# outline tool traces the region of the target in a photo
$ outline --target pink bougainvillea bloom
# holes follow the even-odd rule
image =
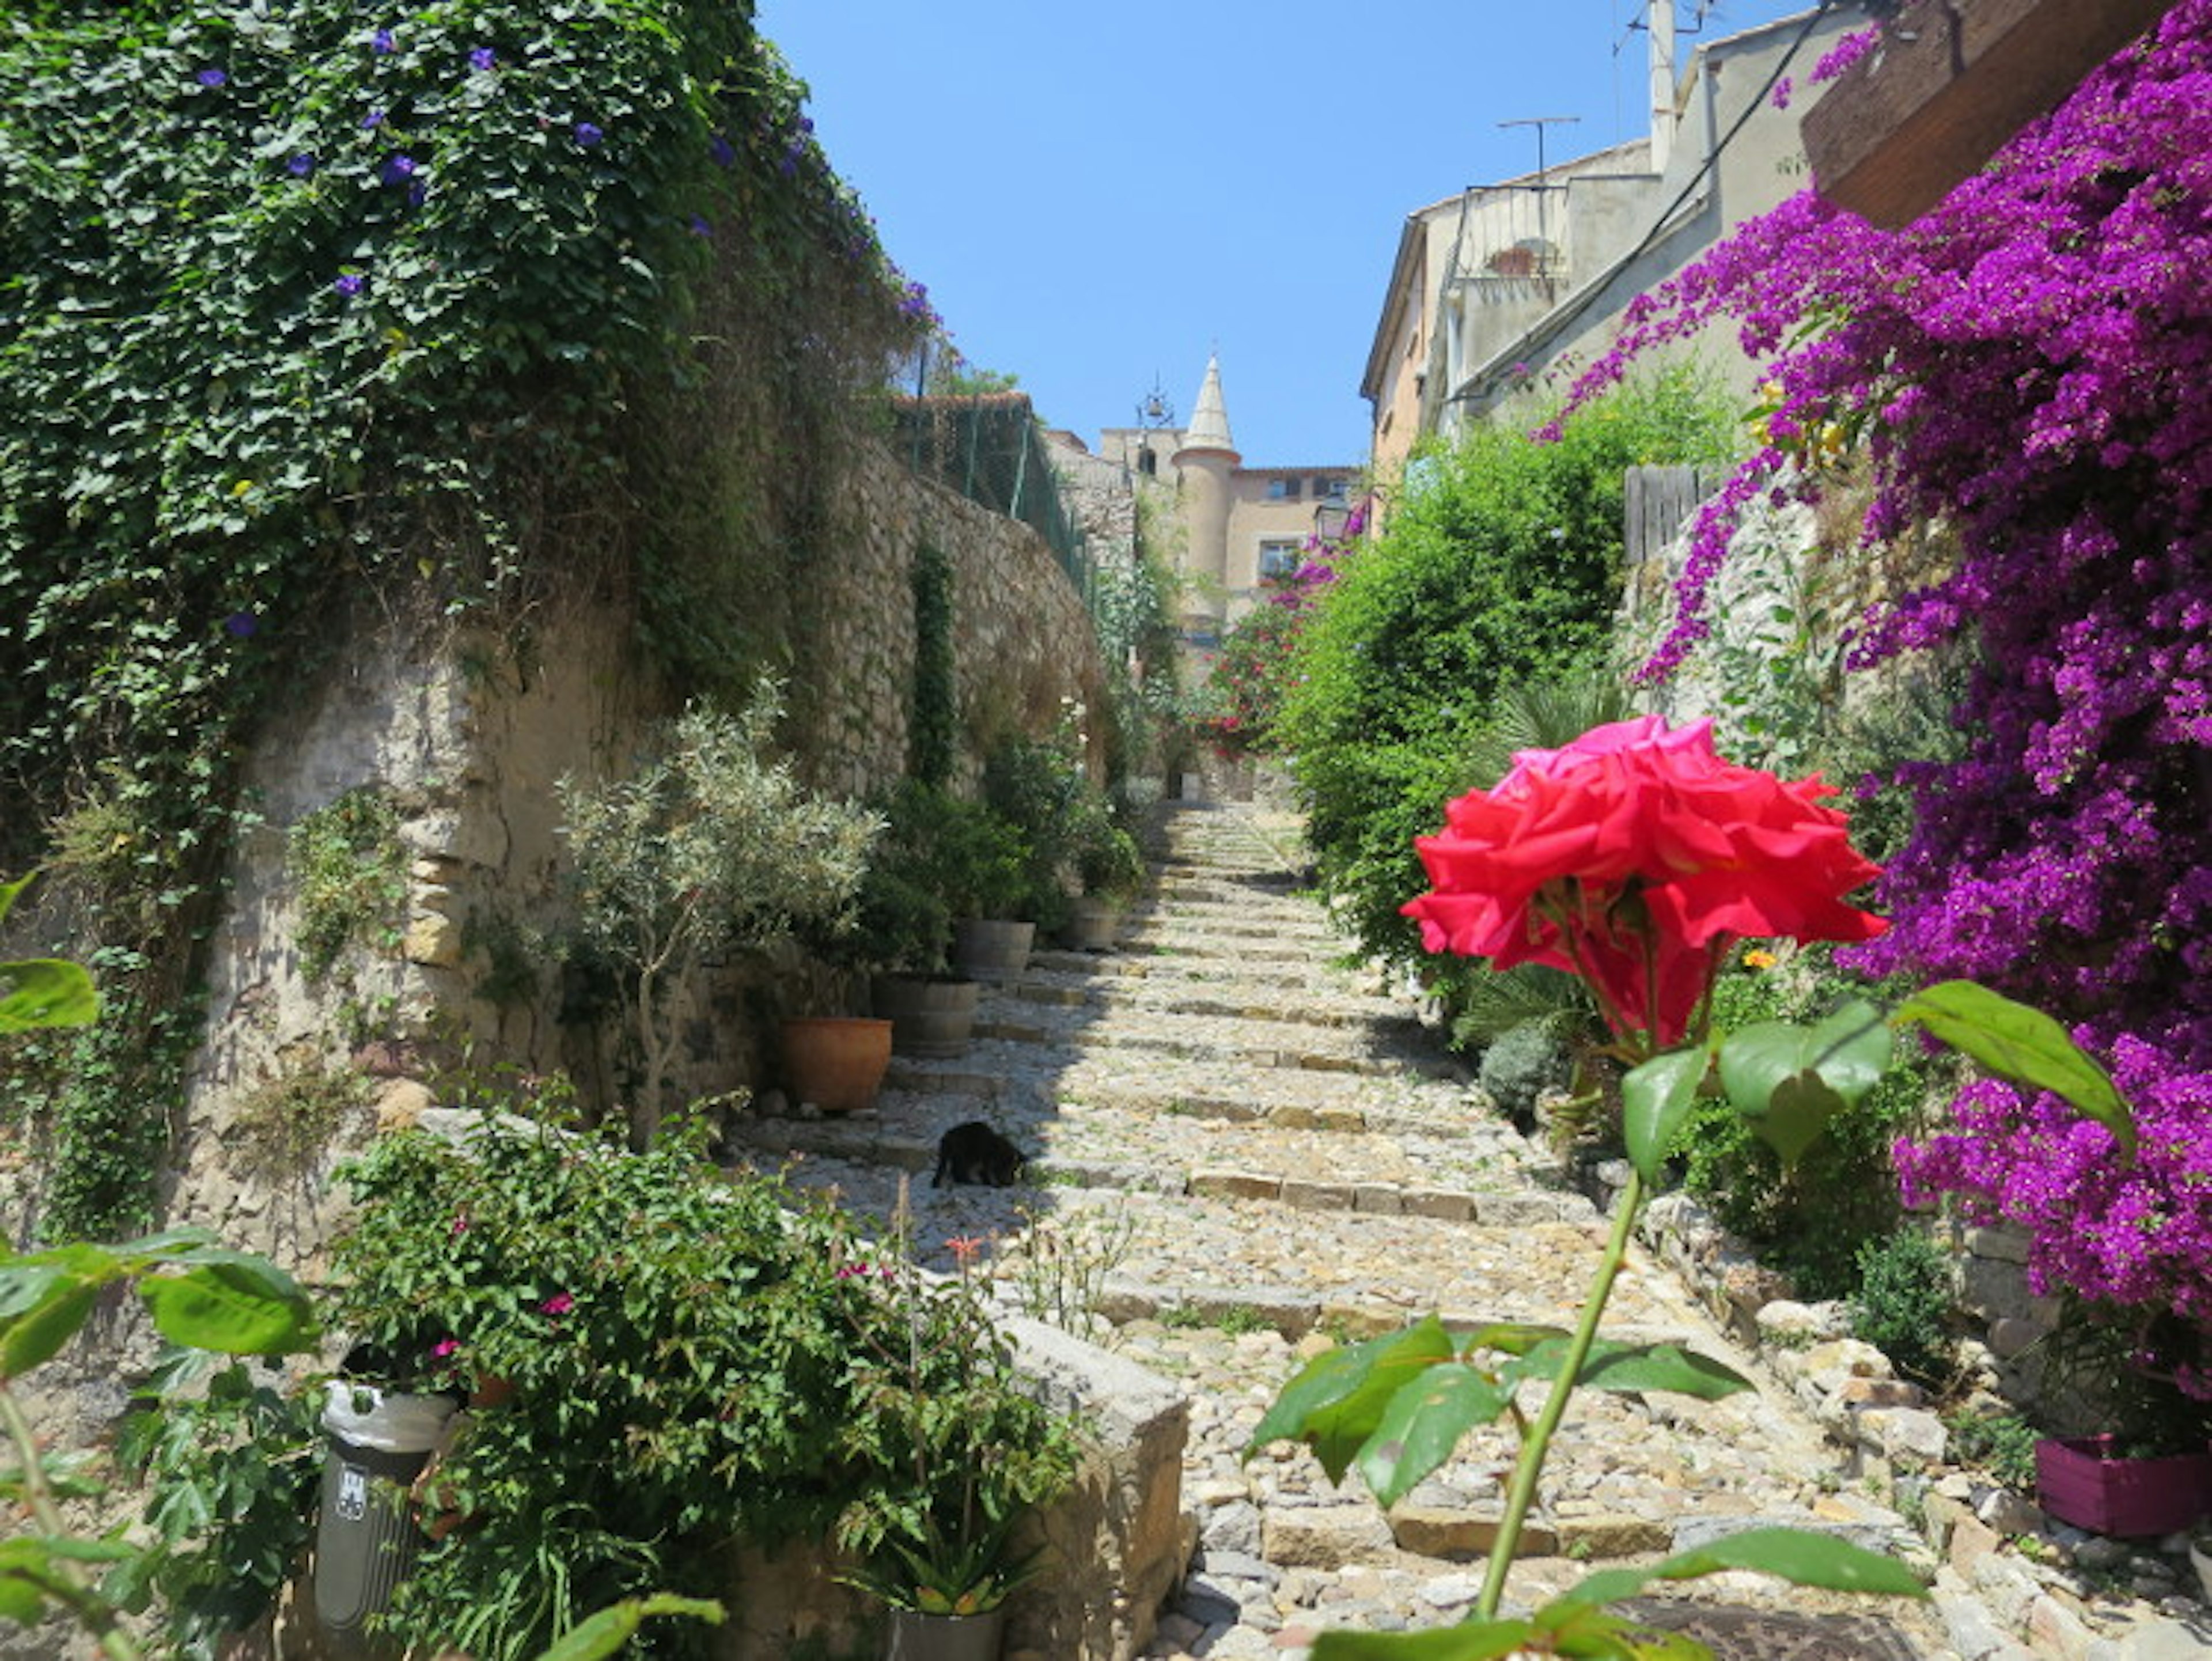
[[[1582,975],[1615,1031],[1664,1046],[1680,1041],[1723,955],[1735,940],[1749,937],[1860,941],[1879,934],[1886,923],[1842,899],[1879,872],[1849,845],[1844,816],[1820,802],[1833,792],[1816,776],[1795,782],[1726,762],[1715,752],[1707,721],[1672,730],[1656,715],[1598,727],[1559,751],[1522,751],[1504,781],[1447,804],[1444,830],[1415,843],[1435,888],[1401,908],[1419,922],[1427,949],[1490,958],[1498,968],[1534,962]]]
[[[549,1297],[540,1305],[541,1311],[549,1316],[558,1317],[568,1313],[574,1307],[574,1299],[571,1294],[562,1292]]]
[[[448,1358],[458,1351],[459,1345],[457,1339],[449,1337],[441,1341],[431,1348],[430,1354],[433,1359],[442,1360]]]

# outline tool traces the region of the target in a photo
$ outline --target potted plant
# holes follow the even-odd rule
[[[1015,891],[1018,859],[1010,839],[981,806],[909,779],[882,806],[885,825],[860,889],[857,926],[835,951],[871,975],[870,996],[875,1014],[893,1023],[893,1047],[897,1053],[933,1058],[955,1057],[966,1052],[981,989],[975,977],[951,968],[954,907],[988,904]]]
[[[2192,1342],[2171,1317],[2124,1321],[2124,1311],[2076,1301],[2068,1306],[2059,1329],[2047,1343],[2054,1360],[2049,1384],[2075,1402],[2075,1411],[2099,1428],[2096,1433],[2039,1439],[2035,1448],[2038,1501],[2051,1517],[2098,1533],[2123,1538],[2159,1536],[2188,1530],[2212,1511],[2212,1411],[2184,1393],[2164,1366],[2175,1342]]]
[[[1116,818],[1103,793],[1094,792],[1086,801],[1075,832],[1075,869],[1082,889],[1073,903],[1064,935],[1072,949],[1095,952],[1109,950],[1130,900],[1142,886],[1146,871],[1143,853],[1133,835]]]
[[[775,729],[782,712],[780,685],[763,680],[744,709],[732,715],[695,705],[658,733],[649,757],[630,775],[587,785],[566,776],[555,786],[572,855],[580,930],[586,945],[612,968],[635,1064],[636,1097],[630,1113],[633,1145],[647,1146],[658,1129],[701,969],[714,954],[763,954],[804,933],[827,937],[849,926],[869,848],[882,827],[875,814],[807,790],[775,752]],[[848,1073],[793,1084],[802,1096],[835,1088],[840,1105],[860,1105],[855,1092],[872,1096],[873,1084]],[[879,1078],[889,1056],[889,1027],[866,1036]],[[786,1073],[794,1066],[793,1040],[786,1036]]]
[[[850,1451],[868,1476],[837,1521],[835,1541],[855,1560],[843,1579],[884,1603],[887,1661],[993,1661],[999,1652],[1004,1602],[1041,1568],[1041,1553],[1024,1538],[1033,1508],[1054,1500],[1073,1481],[1077,1451],[1073,1426],[1032,1396],[1014,1368],[1012,1348],[995,1329],[986,1299],[969,1275],[977,1243],[955,1242],[961,1272],[951,1280],[927,1275],[905,1256],[902,1225],[895,1230],[895,1262],[860,1266],[854,1282],[894,1312],[892,1320],[860,1322],[859,1394],[866,1409],[849,1424]]]
[[[889,858],[895,863],[902,856],[913,883],[941,900],[949,922],[949,956],[952,970],[961,977],[984,982],[1016,978],[1025,964],[1036,925],[1030,914],[1032,845],[1014,824],[987,802],[958,796],[947,789],[910,781],[902,786],[888,812],[899,831]]]

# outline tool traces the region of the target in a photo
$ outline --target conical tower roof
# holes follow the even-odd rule
[[[1185,429],[1177,454],[1197,450],[1219,451],[1235,457],[1237,450],[1231,433],[1221,384],[1218,354],[1212,354],[1210,357],[1188,426]]]

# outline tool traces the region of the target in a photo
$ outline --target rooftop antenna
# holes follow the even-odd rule
[[[1545,156],[1545,129],[1547,125],[1577,123],[1578,116],[1547,116],[1508,119],[1497,123],[1500,129],[1529,125],[1536,130],[1537,162],[1535,190],[1537,200],[1540,271],[1548,284],[1550,280],[1551,251],[1547,220],[1546,197],[1553,187],[1548,182]]]

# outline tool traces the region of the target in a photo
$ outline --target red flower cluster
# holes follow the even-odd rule
[[[1681,1041],[1729,946],[1745,937],[1863,941],[1881,932],[1884,921],[1844,904],[1842,897],[1879,873],[1849,845],[1844,815],[1820,803],[1832,790],[1815,776],[1793,783],[1723,760],[1713,749],[1709,721],[1671,730],[1657,716],[1598,727],[1561,750],[1521,751],[1511,771],[1492,791],[1474,791],[1447,805],[1444,831],[1415,842],[1435,888],[1402,908],[1420,922],[1427,949],[1488,957],[1499,969],[1522,963],[1545,964],[1583,977],[1616,1033],[1663,1048]]]

